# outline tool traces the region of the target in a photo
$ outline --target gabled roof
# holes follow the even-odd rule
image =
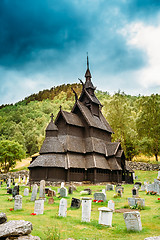
[[[82,102],[78,101],[77,100],[75,107],[74,105],[73,112],[76,106],[77,106],[84,117],[89,126],[96,127],[94,128],[101,129],[107,131],[111,133],[113,133],[113,131],[110,126],[107,122],[102,115],[102,113],[100,113],[100,117],[93,115],[92,114],[90,111]]]
[[[102,106],[100,102],[95,95],[90,95],[86,89],[84,88],[83,88],[82,92],[79,98],[79,100],[80,102],[85,94],[87,97],[88,97],[90,101],[94,103]]]
[[[44,141],[40,150],[40,154],[45,153],[53,153],[64,152],[64,148],[62,144],[59,140],[58,137],[46,137]]]
[[[89,137],[85,139],[86,152],[91,153],[91,152],[95,152],[100,153],[106,155],[107,151],[106,150],[106,146],[105,141],[104,141],[101,139],[100,139],[93,137]]]
[[[120,145],[120,142],[109,142],[107,143],[106,144],[106,145],[108,156],[112,156],[116,155],[117,152]]]
[[[64,145],[65,151],[75,152],[80,153],[84,153],[86,152],[85,147],[85,143],[83,138],[69,135],[66,135],[65,142],[64,140]],[[59,138],[60,140],[60,137]]]
[[[61,110],[60,110],[56,118],[55,123],[56,124],[60,116],[62,115],[62,116],[68,124],[77,126],[82,127],[84,127],[82,122],[80,118],[75,114],[74,113]]]

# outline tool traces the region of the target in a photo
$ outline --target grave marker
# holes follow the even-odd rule
[[[44,200],[43,199],[39,199],[35,201],[34,212],[36,215],[43,214],[44,210]]]
[[[26,188],[24,190],[23,196],[29,196],[29,190],[30,189]]]
[[[112,210],[113,212],[115,209],[115,204],[113,200],[109,200],[108,203],[108,208]]]
[[[112,217],[113,213],[112,210],[106,207],[102,207],[97,210],[101,211],[99,213],[99,224],[105,225],[111,227],[112,227]]]
[[[102,192],[97,192],[95,193],[94,194],[94,200],[98,200],[97,201],[101,200],[105,202],[106,200],[106,194],[105,194]]]
[[[18,210],[22,209],[22,196],[20,195],[16,195],[15,197],[14,210]]]
[[[66,217],[67,213],[67,200],[63,198],[60,200],[59,211],[59,212],[58,216],[62,217]]]
[[[128,231],[132,230],[133,231],[140,231],[142,230],[142,226],[141,222],[140,213],[137,211],[133,211],[135,212],[127,212],[123,214],[123,215],[127,229]]]
[[[38,187],[37,184],[34,184],[33,186],[31,198],[31,201],[35,201],[36,200]]]
[[[81,204],[81,200],[76,198],[72,198],[71,204],[71,208],[80,208]]]
[[[60,196],[63,197],[67,197],[68,193],[67,189],[65,187],[61,187],[63,188],[60,188]]]
[[[82,222],[90,222],[91,213],[91,209],[92,199],[90,198],[89,198],[86,197],[82,198]]]
[[[41,180],[40,183],[40,188],[39,195],[39,199],[41,199],[46,200],[45,195],[45,180]]]

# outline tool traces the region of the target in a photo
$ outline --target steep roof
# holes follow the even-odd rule
[[[115,170],[122,170],[122,169],[118,163],[115,157],[112,157],[107,159],[108,161],[108,163],[110,167],[110,169]]]
[[[104,120],[104,116],[103,118],[102,113],[100,113],[100,117],[94,115],[93,116],[91,112],[82,102],[78,101],[77,101],[75,106],[74,107],[73,112],[75,109],[77,105],[80,111],[84,117],[89,126],[90,126],[100,129],[107,131],[111,133],[113,133],[113,131],[110,126],[106,120]]]
[[[84,127],[82,122],[80,118],[74,113],[65,111],[64,110],[60,110],[56,118],[55,123],[56,124],[60,116],[62,115],[65,120],[68,124],[77,126],[82,127]]]
[[[50,121],[50,122],[47,127],[46,130],[47,131],[58,131],[58,130],[57,126],[52,122],[54,121]]]
[[[46,137],[44,141],[40,150],[40,154],[45,153],[53,153],[64,152],[64,148],[62,144],[59,140],[58,137]]]
[[[85,165],[85,159],[84,155],[81,155],[73,153],[67,153],[67,157],[66,155],[67,158],[68,168],[81,168],[85,169],[86,168]]]
[[[106,169],[111,170],[110,165],[109,167],[108,160],[104,157],[106,156],[95,154],[90,154],[85,156],[86,160],[86,167],[87,169],[94,168]]]
[[[30,164],[28,168],[39,167],[61,167],[67,169],[67,160],[65,154],[43,154],[41,155],[40,155]]]
[[[94,103],[102,106],[100,102],[95,95],[96,94],[90,95],[86,89],[84,87],[82,91],[82,92],[79,98],[79,100],[80,102],[85,94],[90,100],[90,101]]]
[[[117,155],[116,154],[120,145],[120,142],[109,142],[107,144],[106,142],[106,146],[108,155],[109,156]]]

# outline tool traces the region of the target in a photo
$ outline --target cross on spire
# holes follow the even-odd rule
[[[51,117],[51,121],[53,121],[53,116],[54,118],[53,112],[50,117]]]

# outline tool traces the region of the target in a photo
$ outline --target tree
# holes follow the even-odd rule
[[[1,170],[5,171],[3,172],[8,172],[10,168],[11,168],[15,167],[16,161],[16,160],[20,160],[25,157],[25,151],[24,151],[22,146],[18,143],[14,141],[7,140],[4,140],[0,141],[0,160]]]
[[[141,98],[137,101],[137,105],[139,109],[138,114],[136,121],[137,128],[138,134],[140,139],[141,149],[144,154],[153,155],[154,153],[156,161],[158,161],[158,156],[160,152],[160,97],[157,93],[156,95],[152,94],[151,96],[145,96]]]

